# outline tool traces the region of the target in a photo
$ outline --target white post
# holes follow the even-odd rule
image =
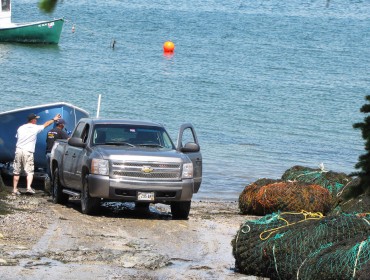
[[[99,94],[98,101],[97,113],[96,117],[99,118],[100,107],[101,99],[101,94]]]

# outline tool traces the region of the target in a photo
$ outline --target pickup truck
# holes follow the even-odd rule
[[[158,203],[169,204],[173,218],[178,219],[188,219],[193,194],[198,192],[202,179],[202,158],[200,147],[194,127],[189,123],[181,125],[178,135],[176,147],[162,124],[149,122],[93,118],[83,118],[78,122],[69,140],[57,140],[54,144],[51,154],[50,164],[51,172],[51,181],[50,192],[54,203],[66,204],[70,196],[81,198],[81,212],[90,215],[98,213],[101,202],[110,201],[135,202],[135,206],[148,207],[150,203]]]

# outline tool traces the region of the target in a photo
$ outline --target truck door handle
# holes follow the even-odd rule
[[[76,158],[76,154],[73,154],[72,158]]]

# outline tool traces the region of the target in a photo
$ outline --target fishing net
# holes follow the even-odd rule
[[[247,186],[246,186],[242,192],[239,197],[239,205],[240,213],[242,214],[263,215],[261,214],[265,212],[264,211],[257,202],[255,198],[256,194],[260,189],[261,187],[272,183],[279,182],[279,180],[277,180],[262,178]]]
[[[370,208],[370,192],[361,193],[362,190],[360,184],[360,178],[355,178],[348,184],[344,187],[342,189],[337,195],[336,202],[335,206],[329,215],[334,215],[342,213],[364,213],[369,212]]]
[[[328,190],[318,185],[301,182],[285,182],[273,180],[263,180],[247,186],[239,197],[239,207],[242,214],[264,215],[279,211],[300,211],[303,209],[310,212],[320,212],[325,214],[330,210],[332,202],[332,197]]]
[[[355,236],[354,238],[340,242],[336,244],[329,244],[322,249],[312,253],[304,260],[297,272],[297,279],[313,280],[322,279],[330,280],[345,279],[355,279],[355,276],[360,279],[361,274],[364,274],[365,270],[368,270],[370,265],[370,236],[364,241],[362,236]],[[370,274],[367,274],[368,278]]]
[[[336,207],[328,214],[331,215],[335,215],[343,213],[360,213],[369,212],[370,210],[370,195],[366,194],[362,194],[357,197],[346,200],[340,201]]]
[[[285,171],[282,177],[282,180],[287,181],[299,181],[313,184],[317,184],[327,189],[332,195],[336,195],[341,189],[349,183],[352,179],[344,173],[338,173],[324,170],[324,167],[316,169],[300,166],[293,166],[293,167]]]
[[[361,181],[359,177],[353,177],[351,181],[344,186],[336,195],[338,199],[338,201],[346,200],[349,198],[356,196],[356,195],[358,191],[361,187],[360,186]]]
[[[300,213],[273,213],[258,220],[245,222],[240,228],[232,243],[236,269],[241,273],[274,279],[297,279],[297,274],[310,274],[310,277],[318,279],[331,279],[332,275],[337,279],[349,279],[341,276],[353,273],[356,266],[355,275],[359,277],[368,269],[369,261],[368,243],[361,245],[364,249],[357,259],[350,254],[358,248],[355,243],[351,244],[346,240],[367,240],[370,233],[370,216],[361,217],[353,214],[348,214],[326,217],[319,213],[300,212]],[[330,258],[338,258],[335,262],[343,264],[346,268],[329,265]],[[322,258],[315,257],[322,252],[328,260],[326,266],[321,265]],[[343,251],[348,249],[348,253],[344,255]],[[307,279],[302,276],[298,279]]]

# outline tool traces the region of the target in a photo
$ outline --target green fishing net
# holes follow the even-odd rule
[[[367,239],[363,240],[363,236],[356,236],[348,240],[344,240],[335,244],[331,243],[310,254],[302,263],[297,272],[297,279],[313,280],[322,279],[332,280],[343,279],[370,279],[364,277],[370,277],[369,271],[370,265],[370,235]]]
[[[358,257],[352,257],[357,247],[357,254],[361,242],[369,238],[370,230],[370,215],[361,216],[353,214],[344,214],[335,216],[325,217],[319,213],[312,213],[303,211],[299,213],[289,212],[279,212],[268,215],[258,220],[245,222],[240,228],[232,242],[236,270],[241,273],[275,279],[297,279],[297,276],[301,275],[298,279],[312,279],[307,276],[318,279],[353,279],[346,276],[354,274],[357,280],[368,268],[370,259],[368,242],[363,243]],[[342,264],[346,265],[331,265],[331,263]]]
[[[326,171],[323,167],[321,168],[315,169],[307,167],[299,166],[297,165],[285,171],[282,176],[282,180],[287,181],[297,181],[309,183],[316,184],[320,185],[328,190],[331,194],[335,195],[347,184],[352,181],[351,177],[350,177],[343,173],[339,173],[331,171]]]

